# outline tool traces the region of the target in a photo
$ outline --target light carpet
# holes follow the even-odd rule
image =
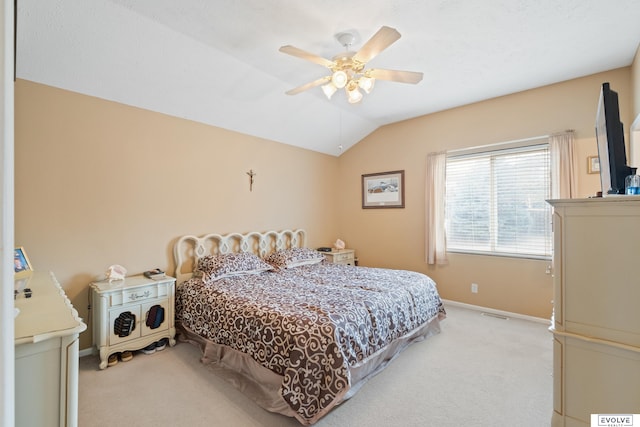
[[[552,410],[552,337],[546,324],[518,319],[502,319],[484,315],[477,311],[455,306],[447,306],[448,317],[441,323],[442,333],[409,347],[382,372],[373,378],[352,398],[339,406],[314,425],[320,427],[348,426],[359,427],[498,426],[535,427],[549,426]],[[301,426],[296,420],[263,410],[230,385],[218,378],[199,362],[199,349],[189,343],[179,343],[174,347],[149,355],[137,352],[132,361],[119,363],[102,371],[98,369],[98,355],[81,357],[79,380],[79,427],[106,426],[210,426],[261,426],[272,427]]]

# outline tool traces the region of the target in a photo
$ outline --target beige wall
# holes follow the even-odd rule
[[[577,132],[581,196],[593,194],[599,187],[598,175],[586,175],[586,156],[596,154],[593,124],[600,83],[608,80],[620,94],[622,121],[631,123],[630,68],[625,68],[438,113],[381,128],[337,158],[22,80],[16,82],[16,245],[24,245],[36,269],[54,271],[81,316],[88,320],[88,285],[112,263],[123,264],[133,274],[156,266],[172,271],[171,244],[179,235],[291,228],[306,228],[310,247],[331,244],[338,236],[355,249],[362,265],[413,269],[433,276],[444,298],[540,317],[550,316],[551,278],[544,272],[549,262],[451,254],[447,267],[430,268],[424,263],[424,163],[428,152],[480,145],[541,135],[572,128]],[[361,209],[361,174],[405,169],[406,209]],[[81,350],[92,345],[89,330],[81,335]],[[249,192],[247,170],[257,173],[253,192]],[[470,294],[470,282],[479,283],[479,294]]]
[[[640,115],[640,45],[639,45],[634,58],[633,62],[631,66],[632,82],[633,105],[632,116],[632,120]],[[629,122],[630,125],[633,122]]]
[[[308,244],[313,247],[330,244],[337,236],[335,197],[337,160],[333,157],[115,103],[25,81],[18,80],[15,87],[16,108],[15,181],[15,244],[24,246],[36,269],[54,271],[70,299],[83,318],[88,319],[88,285],[111,264],[122,264],[133,274],[155,267],[172,270],[171,244],[180,235],[294,228],[305,228],[308,233]],[[81,350],[91,345],[90,330],[81,335]],[[251,168],[257,173],[253,190],[249,192],[249,179],[246,174]]]
[[[601,83],[607,81],[619,92],[622,120],[628,124],[631,116],[630,69],[625,68],[498,98],[430,115],[383,127],[350,149],[339,158],[339,177],[344,186],[339,199],[339,233],[348,245],[356,249],[361,265],[384,266],[424,271],[435,279],[443,298],[540,317],[549,317],[551,312],[552,278],[546,271],[549,261],[515,259],[474,255],[451,254],[449,265],[435,268],[426,266],[424,244],[424,185],[426,156],[430,152],[489,144],[538,136],[571,129],[576,131],[580,196],[589,196],[599,190],[599,175],[587,173],[587,156],[597,155],[594,126],[597,103]],[[405,169],[406,209],[361,209],[361,174]],[[473,295],[469,289],[472,282],[479,284],[479,292]]]

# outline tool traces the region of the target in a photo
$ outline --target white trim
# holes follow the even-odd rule
[[[98,353],[95,347],[90,347],[79,351],[79,357],[81,358],[87,356],[91,356]]]
[[[15,426],[15,354],[14,331],[14,272],[10,268],[14,245],[14,79],[14,1],[2,0],[0,4],[0,20],[3,24],[0,33],[0,177],[0,255],[0,329],[0,377],[2,381],[0,388],[0,426]]]
[[[481,306],[468,304],[451,300],[442,299],[445,305],[445,310],[447,305],[468,309],[476,311],[483,312],[506,317],[510,318],[514,318],[550,325],[552,320],[548,319],[531,316],[525,315],[517,313],[499,310]]]
[[[630,345],[614,341],[601,339],[569,332],[555,329],[552,325],[549,329],[555,336],[569,337],[574,339],[588,342],[598,344],[603,346],[614,347],[631,352],[640,353],[640,348],[634,345]]]
[[[461,157],[473,154],[484,153],[496,151],[541,145],[548,144],[548,138],[552,135],[543,135],[539,136],[503,142],[471,147],[449,150],[446,151],[447,157]]]

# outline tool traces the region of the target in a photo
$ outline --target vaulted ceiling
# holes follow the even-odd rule
[[[17,77],[93,96],[233,130],[258,137],[337,156],[381,126],[387,124],[491,98],[630,65],[640,42],[640,0],[357,0],[351,1],[245,0],[18,0],[17,39]],[[344,50],[333,35],[350,29],[357,36],[351,50],[358,50],[382,25],[396,28],[403,36],[369,63],[371,67],[424,72],[424,78],[418,85],[379,81],[360,104],[349,105],[341,92],[328,101],[319,86],[291,97],[284,92],[329,74],[325,67],[277,51],[281,45],[291,45],[329,59]]]

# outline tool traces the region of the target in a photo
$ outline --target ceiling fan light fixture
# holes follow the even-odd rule
[[[375,80],[382,80],[413,84],[419,83],[423,77],[423,73],[419,72],[383,69],[367,69],[367,63],[402,37],[396,29],[383,25],[373,36],[369,38],[357,52],[351,51],[351,47],[357,38],[357,32],[350,30],[339,33],[334,36],[339,43],[345,47],[345,51],[334,56],[330,59],[308,52],[290,45],[281,46],[279,51],[314,63],[325,67],[330,70],[330,74],[285,92],[288,95],[294,95],[312,88],[321,86],[326,97],[330,100],[338,89],[344,89],[349,103],[354,104],[360,102],[363,97],[363,93],[370,94],[374,87]]]
[[[362,89],[368,94],[370,94],[373,88],[375,82],[374,78],[362,76],[358,81],[358,86]]]
[[[331,82],[329,82],[329,83],[322,86],[321,87],[326,97],[330,100],[337,90],[336,86]]]
[[[358,90],[358,86],[354,86],[356,87],[346,89],[348,102],[351,104],[353,104],[357,103],[361,101],[363,97],[362,93]]]
[[[347,83],[349,79],[347,74],[346,72],[342,70],[338,70],[333,73],[331,80],[332,84],[337,88],[344,88]]]

